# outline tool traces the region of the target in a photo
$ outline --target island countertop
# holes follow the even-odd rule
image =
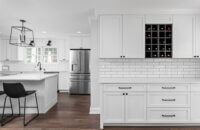
[[[200,83],[200,78],[100,78],[99,81],[99,83]]]
[[[12,75],[0,76],[0,81],[14,81],[12,80],[17,81],[38,81],[42,80],[55,76],[57,76],[57,74],[48,74],[44,73],[46,74],[42,73],[30,73],[28,74],[18,74]]]

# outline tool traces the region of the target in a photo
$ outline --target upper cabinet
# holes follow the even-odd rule
[[[9,40],[0,40],[0,45],[1,43],[0,48],[0,52],[1,50],[0,55],[0,61],[6,61],[4,60],[15,61],[23,61],[24,57],[24,48],[22,47],[20,47],[12,45],[9,44]]]
[[[102,15],[104,16],[100,16],[100,58],[144,58],[144,44],[143,40],[144,40],[143,36],[144,28],[143,16],[131,15]]]
[[[200,57],[200,15],[197,15],[195,18],[195,40],[194,53],[195,51],[194,57]]]
[[[124,15],[123,18],[123,56],[126,58],[144,58],[145,56],[144,49],[145,51],[144,44],[144,18],[143,16],[131,15]]]
[[[196,58],[200,57],[200,15],[187,14],[177,14],[169,15],[165,14],[161,15],[151,14],[153,15],[128,14],[110,15],[106,14],[106,15],[101,14],[99,17],[99,38],[100,58],[145,58],[145,51],[147,49],[152,51],[151,56],[155,53],[157,58]],[[145,25],[152,25],[152,30],[148,32],[150,38],[148,42],[149,44],[145,50],[145,42],[146,42],[145,37]],[[153,31],[153,26],[157,25],[157,29]],[[160,32],[158,27],[164,26],[164,30],[160,29]],[[155,48],[159,52],[153,52]],[[167,30],[169,25],[171,30]]]
[[[122,16],[120,15],[102,15],[104,16],[100,16],[100,58],[120,58],[122,55]]]
[[[173,18],[173,35],[174,39],[173,44],[173,58],[192,58],[193,56],[193,48],[194,44],[193,40],[194,30],[194,16],[188,15],[175,15]]]
[[[170,15],[147,15],[145,18],[145,22],[148,24],[169,24],[173,22],[172,20],[172,16]]]

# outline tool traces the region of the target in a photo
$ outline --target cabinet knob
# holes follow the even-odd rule
[[[125,93],[122,94],[125,95]]]
[[[128,93],[125,94],[128,95]]]
[[[195,59],[197,56],[194,56]]]
[[[125,56],[122,57],[125,58]]]
[[[200,57],[198,56],[197,56],[198,58]]]
[[[122,58],[122,56],[119,57]]]

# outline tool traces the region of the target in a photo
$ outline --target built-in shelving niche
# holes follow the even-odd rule
[[[172,41],[173,43],[172,36],[172,24],[146,24],[145,27],[145,57],[148,58],[172,58]]]

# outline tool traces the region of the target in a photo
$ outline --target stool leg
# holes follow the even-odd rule
[[[35,97],[36,103],[37,107],[36,105],[38,114],[39,116],[39,110],[37,97],[37,96],[35,92]]]
[[[5,125],[3,123],[4,116],[5,108],[7,97],[7,95],[4,100],[3,113],[2,113],[1,126]]]
[[[13,117],[13,108],[11,98],[10,97],[10,102],[12,114]]]
[[[24,99],[24,126],[26,126],[25,120],[26,110],[26,96]]]
[[[37,108],[37,113],[38,111],[37,115],[36,115],[29,120],[30,121],[25,122],[25,116],[26,112],[25,114],[26,104],[26,98],[25,96],[24,109],[24,126],[26,126],[32,121],[39,116],[39,109],[38,105],[37,96],[35,92],[35,96],[36,104],[38,106],[34,107]]]
[[[20,98],[18,98],[19,110],[19,117],[21,115],[21,111],[20,102]]]

